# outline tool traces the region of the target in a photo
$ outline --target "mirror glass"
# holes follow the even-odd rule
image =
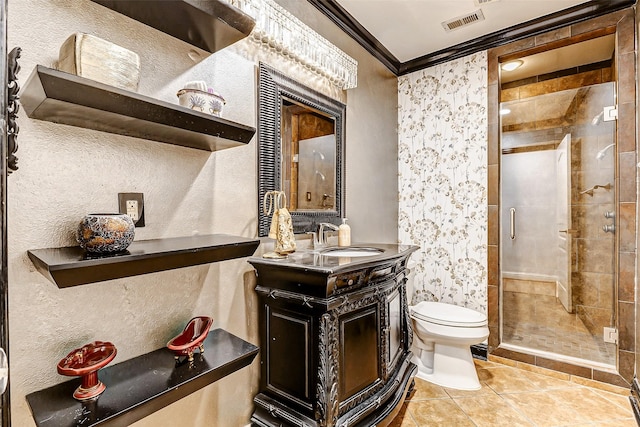
[[[335,198],[336,154],[335,121],[333,117],[315,109],[283,97],[281,109],[282,113],[281,141],[282,145],[282,178],[281,187],[287,197],[289,212],[325,210],[335,211],[336,207]]]
[[[286,192],[287,207],[291,214],[295,234],[315,230],[320,222],[339,224],[344,214],[343,192],[344,178],[344,127],[345,105],[309,88],[262,63],[259,70],[258,93],[258,134],[259,198],[258,202],[259,220],[259,236],[267,236],[271,219],[265,215],[262,209],[262,201],[267,192],[276,190]]]

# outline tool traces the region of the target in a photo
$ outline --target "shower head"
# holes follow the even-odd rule
[[[596,126],[599,125],[603,118],[604,112],[603,110],[602,112],[601,112],[593,118],[591,122],[592,126]]]
[[[604,158],[607,150],[608,150],[613,147],[614,147],[615,144],[613,143],[611,144],[610,144],[601,150],[596,154],[596,159],[600,160]]]

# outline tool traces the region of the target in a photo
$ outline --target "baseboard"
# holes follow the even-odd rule
[[[487,344],[482,343],[480,344],[472,345],[471,348],[471,352],[473,357],[480,360],[484,360],[484,361],[488,360],[488,348]]]

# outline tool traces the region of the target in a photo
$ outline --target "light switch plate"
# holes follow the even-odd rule
[[[143,193],[118,193],[119,207],[119,212],[131,216],[136,227],[144,227],[145,225]]]

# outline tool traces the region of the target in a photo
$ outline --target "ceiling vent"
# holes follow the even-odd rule
[[[494,3],[499,1],[501,0],[474,0],[475,5],[479,7],[490,3]]]
[[[441,23],[447,33],[449,32],[485,19],[482,10],[478,9],[477,11],[461,16],[452,19]]]

